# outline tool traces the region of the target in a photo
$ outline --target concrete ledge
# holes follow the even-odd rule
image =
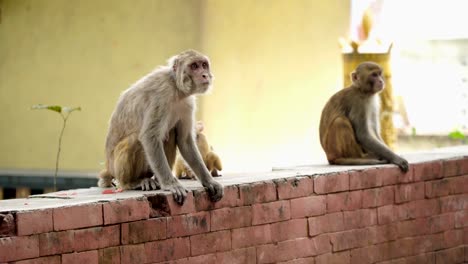
[[[0,262],[41,263],[160,263],[297,263],[369,263],[397,261],[415,263],[462,263],[468,260],[468,147],[458,147],[404,156],[411,162],[410,172],[403,174],[393,165],[352,167],[320,165],[279,168],[271,172],[226,175],[219,179],[225,186],[225,197],[217,203],[210,202],[206,193],[196,181],[183,181],[191,191],[185,204],[181,207],[174,202],[170,193],[160,191],[148,192],[134,191],[106,194],[99,188],[69,190],[31,198],[0,201]]]

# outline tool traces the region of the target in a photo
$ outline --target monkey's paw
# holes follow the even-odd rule
[[[212,180],[205,183],[203,183],[203,185],[207,190],[210,196],[210,198],[213,202],[217,202],[218,201],[222,198],[224,194],[224,190],[223,186],[219,183],[213,180]]]
[[[182,205],[184,202],[186,198],[188,190],[184,187],[183,187],[179,181],[174,181],[169,184],[165,184],[163,187],[164,190],[169,191],[173,194],[174,199],[178,204]]]
[[[160,189],[160,185],[159,184],[155,179],[151,178],[145,178],[141,181],[140,186],[143,191],[147,191]]]
[[[397,159],[394,163],[395,164],[404,172],[407,172],[409,169],[409,165],[408,161],[402,158]]]

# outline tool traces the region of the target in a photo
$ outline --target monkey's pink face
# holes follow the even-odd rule
[[[205,92],[211,84],[212,82],[212,75],[210,72],[209,62],[207,60],[201,59],[200,60],[196,60],[191,62],[188,66],[188,74],[191,78],[197,88],[202,90],[204,90],[200,92]]]
[[[382,75],[382,71],[378,70],[373,70],[368,76],[367,82],[369,85],[370,92],[375,93],[377,93],[383,90],[385,86],[385,83]]]

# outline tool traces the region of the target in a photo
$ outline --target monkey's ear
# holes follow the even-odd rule
[[[168,62],[169,68],[170,66],[175,74],[178,67],[179,62],[178,61],[177,56],[172,56],[174,57],[169,58]]]
[[[357,74],[356,72],[352,72],[351,75],[351,80],[353,83],[357,83],[358,79]]]

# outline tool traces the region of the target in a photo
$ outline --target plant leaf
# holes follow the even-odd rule
[[[464,134],[458,130],[456,130],[448,134],[449,138],[456,140],[464,140],[466,138]]]
[[[36,110],[45,109],[57,112],[57,113],[61,113],[62,111],[62,107],[58,105],[54,105],[50,106],[50,105],[37,104],[32,106],[31,109]]]
[[[81,111],[81,107],[63,107],[63,112],[68,113],[70,113],[74,111]]]

